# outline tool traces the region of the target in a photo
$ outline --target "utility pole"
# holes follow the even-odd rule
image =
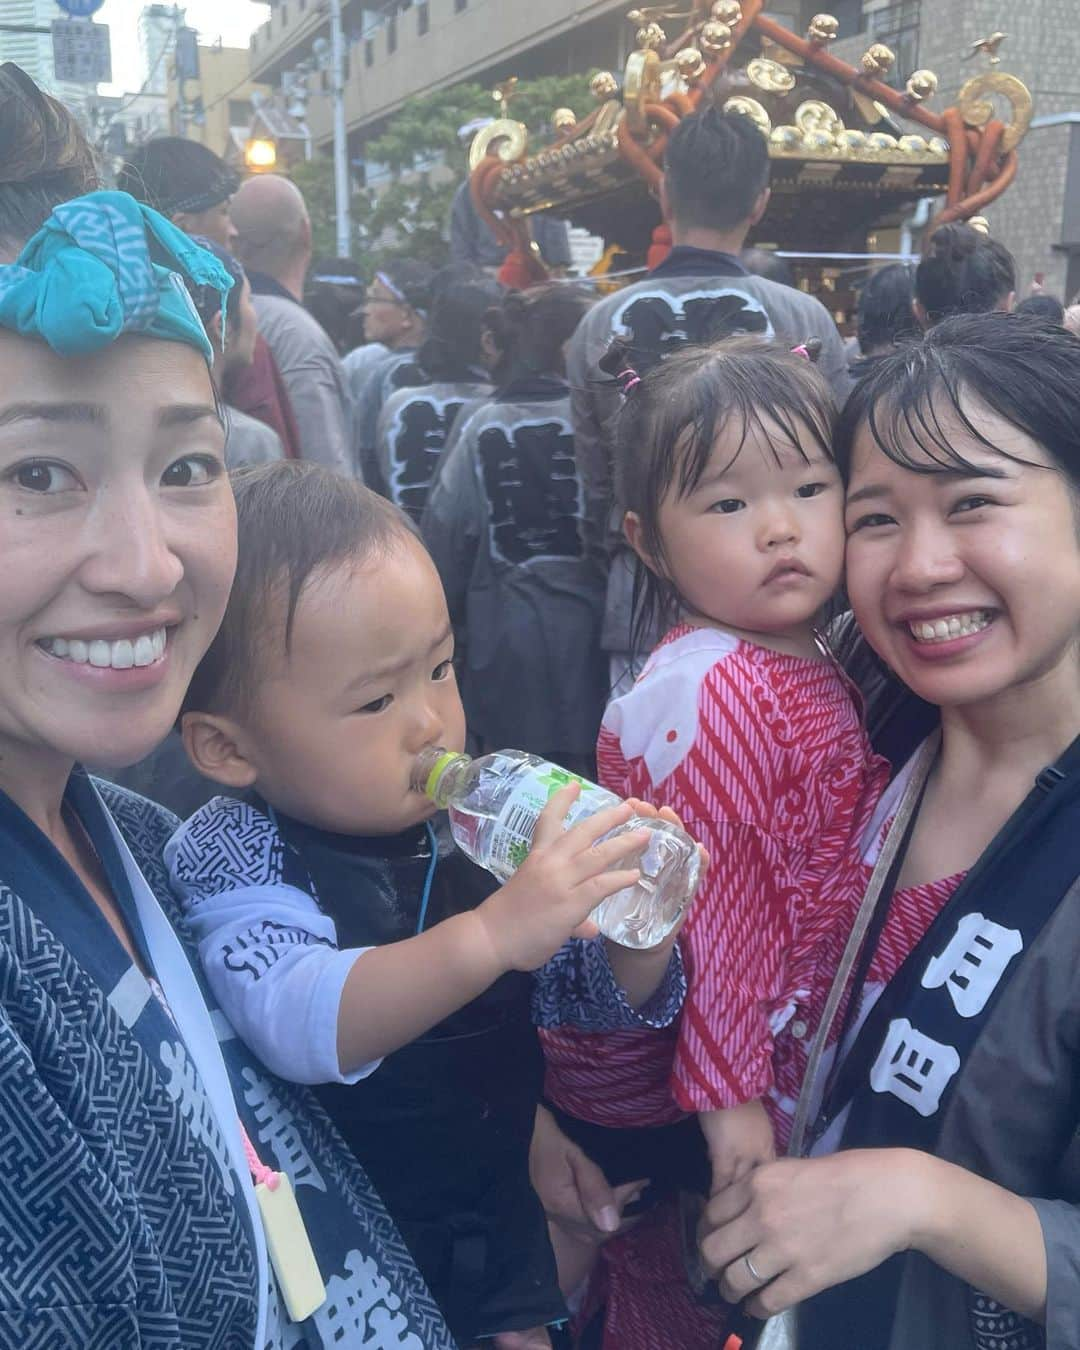
[[[337,252],[339,257],[351,258],[350,186],[345,111],[345,47],[342,23],[341,0],[329,0],[331,35],[331,77],[333,108],[333,150],[335,187]]]

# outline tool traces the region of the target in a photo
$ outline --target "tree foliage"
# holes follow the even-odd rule
[[[385,177],[353,195],[354,255],[374,269],[384,260],[404,253],[440,265],[448,257],[447,224],[453,195],[467,173],[468,146],[459,140],[459,129],[478,118],[499,115],[490,90],[477,83],[463,83],[409,101],[389,119],[381,134],[367,145],[367,162],[387,169]],[[529,127],[531,145],[543,144],[552,137],[551,118],[556,108],[569,107],[583,117],[592,106],[588,74],[544,77],[518,83],[509,114]],[[333,171],[329,159],[319,158],[298,167],[290,174],[307,197],[316,252],[332,256],[335,252]]]

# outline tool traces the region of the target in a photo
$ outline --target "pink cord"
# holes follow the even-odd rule
[[[801,344],[791,349],[791,353],[802,357],[808,360],[810,359],[810,354],[805,344]]]
[[[242,1123],[239,1123],[244,1151],[253,1180],[256,1185],[264,1183],[269,1191],[275,1191],[280,1186],[281,1174],[263,1164],[258,1156]]]

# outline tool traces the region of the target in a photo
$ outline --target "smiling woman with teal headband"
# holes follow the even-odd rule
[[[160,849],[176,822],[153,804],[87,777],[80,764],[132,764],[164,738],[223,613],[235,566],[235,514],[223,458],[224,434],[208,368],[210,348],[186,287],[212,286],[225,298],[232,281],[212,256],[126,194],[99,192],[65,201],[92,181],[90,154],[64,111],[9,65],[0,69],[0,602],[0,1137],[4,1137],[0,1343],[102,1350],[151,1345],[172,1350],[390,1344],[418,1350],[453,1350],[449,1335],[370,1184],[304,1092],[277,1080],[246,1052],[196,979],[160,865]],[[292,1191],[299,1206],[280,1227]]]

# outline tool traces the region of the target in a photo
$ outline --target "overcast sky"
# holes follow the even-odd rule
[[[114,83],[110,86],[101,86],[102,93],[115,94],[136,91],[144,78],[141,68],[137,32],[138,16],[146,0],[106,0],[103,6],[94,17],[98,21],[109,25]],[[188,24],[199,31],[200,42],[210,45],[220,37],[226,46],[247,46],[251,32],[268,17],[268,5],[250,0],[191,0],[185,6]]]

